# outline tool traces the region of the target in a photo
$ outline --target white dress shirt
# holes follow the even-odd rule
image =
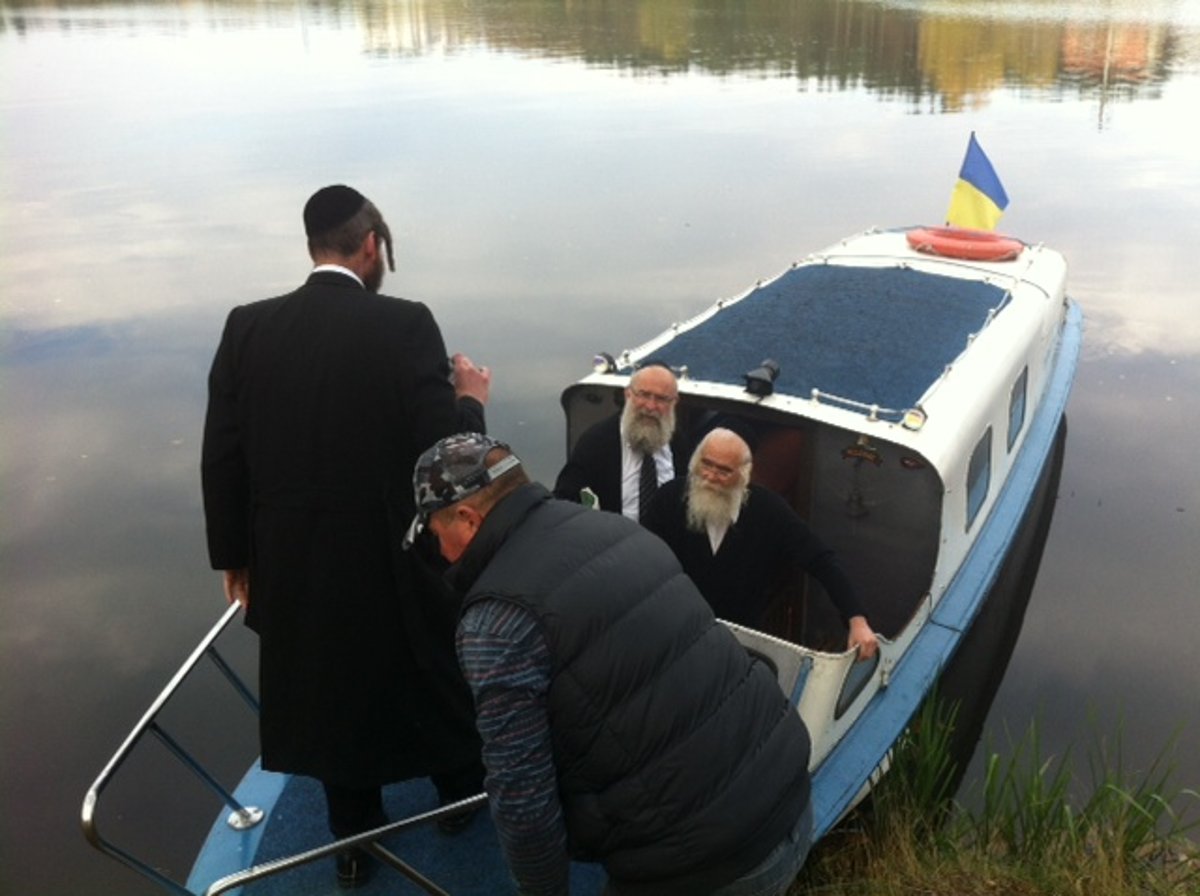
[[[621,431],[622,461],[621,490],[622,514],[636,522],[639,518],[639,482],[643,455],[629,446],[625,436],[625,429],[622,422]],[[669,443],[653,455],[659,486],[674,478],[673,456]]]

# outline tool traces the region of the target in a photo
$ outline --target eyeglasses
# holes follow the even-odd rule
[[[669,396],[641,389],[631,389],[630,393],[633,398],[645,403],[651,403],[659,405],[671,405],[677,400],[677,396]]]
[[[707,458],[702,457],[699,462],[701,467],[720,478],[730,478],[734,476],[738,473],[738,469],[722,464],[716,462]]]

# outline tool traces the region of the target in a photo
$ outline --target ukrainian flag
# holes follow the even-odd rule
[[[972,132],[966,153],[947,213],[947,225],[983,230],[994,230],[1009,199],[992,165]]]

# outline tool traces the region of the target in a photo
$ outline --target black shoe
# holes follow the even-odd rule
[[[440,833],[449,836],[453,836],[459,834],[469,826],[475,817],[482,810],[482,805],[478,805],[454,814],[441,817],[437,821],[437,827]]]
[[[476,796],[484,791],[484,771],[482,765],[476,764],[463,771],[459,771],[453,774],[443,774],[431,776],[438,794],[439,804],[442,807]],[[454,814],[442,817],[437,820],[437,829],[444,835],[452,836],[460,833],[468,827],[487,802],[482,802],[474,806]]]
[[[336,865],[338,886],[343,889],[352,889],[365,885],[374,874],[377,866],[377,860],[362,849],[354,848],[336,854]]]

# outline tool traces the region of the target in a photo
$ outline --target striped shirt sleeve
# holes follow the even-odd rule
[[[474,696],[478,728],[483,742],[483,759],[487,772],[486,787],[497,830],[521,896],[565,896],[568,892],[568,867],[565,827],[557,788],[546,705],[551,666],[547,645],[530,611],[506,601],[484,599],[471,606],[460,621],[456,638],[459,661]]]

